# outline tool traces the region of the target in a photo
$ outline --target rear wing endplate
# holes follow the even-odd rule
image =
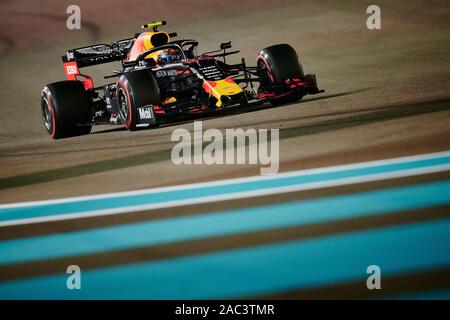
[[[81,74],[79,70],[81,68],[117,61],[123,61],[130,49],[133,43],[133,37],[108,44],[98,44],[90,46],[67,50],[65,55],[62,58],[67,80],[76,80],[81,77],[86,89],[89,89],[93,87],[92,79],[88,76]]]

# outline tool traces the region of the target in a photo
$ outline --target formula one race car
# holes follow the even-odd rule
[[[143,25],[144,32],[138,33],[132,38],[117,41],[110,44],[99,44],[70,50],[62,57],[67,80],[48,84],[43,88],[41,100],[42,114],[46,130],[55,139],[90,133],[93,124],[102,123],[122,125],[132,131],[140,127],[156,126],[178,115],[207,112],[268,102],[275,104],[297,101],[307,94],[319,94],[315,74],[304,75],[302,68],[295,51],[289,44],[278,44],[261,50],[256,60],[256,66],[248,67],[243,58],[239,64],[226,64],[226,57],[240,51],[226,51],[231,48],[231,42],[222,43],[219,50],[197,54],[198,41],[192,40],[171,40],[178,34],[158,31],[158,27],[166,24],[164,20]],[[123,70],[115,71],[104,79],[117,78],[114,82],[98,87],[94,86],[92,78],[79,72],[81,68],[106,63],[120,60]]]

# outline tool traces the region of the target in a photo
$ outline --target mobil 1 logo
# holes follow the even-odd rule
[[[154,115],[153,106],[149,105],[145,105],[147,106],[139,107],[137,109],[138,117],[139,121],[138,122],[138,126],[147,126],[155,124],[156,120]]]

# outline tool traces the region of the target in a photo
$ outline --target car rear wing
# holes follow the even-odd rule
[[[119,61],[123,59],[126,55],[130,48],[133,42],[133,38],[129,38],[114,42],[111,44],[98,44],[90,46],[67,50],[65,55],[62,58],[63,62],[71,62],[76,61],[79,68],[91,66],[110,62],[115,61]]]
[[[90,46],[67,50],[65,55],[62,58],[67,80],[76,80],[77,76],[81,75],[79,71],[80,68],[92,66],[117,61],[122,61],[126,56],[133,43],[133,38],[129,38],[114,42],[111,44],[98,44]]]

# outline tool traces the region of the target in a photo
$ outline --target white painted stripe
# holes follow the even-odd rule
[[[137,190],[121,192],[107,193],[103,194],[47,200],[25,202],[4,204],[0,205],[0,209],[7,209],[24,207],[75,202],[87,200],[113,198],[117,197],[150,194],[160,192],[182,190],[213,186],[221,186],[243,182],[264,181],[288,177],[306,175],[318,173],[337,172],[352,169],[400,163],[421,160],[427,160],[437,158],[444,156],[450,156],[450,151],[439,152],[417,155],[393,158],[363,162],[340,165],[326,167],[292,171],[277,174],[268,176],[253,176],[204,182],[189,184],[161,187]]]
[[[76,213],[21,219],[0,222],[0,227],[38,223],[53,221],[71,220],[72,219],[112,215],[149,210],[167,208],[206,203],[263,196],[277,194],[299,191],[303,191],[354,184],[419,175],[441,172],[450,170],[450,164],[422,168],[403,170],[389,173],[373,174],[355,177],[330,180],[322,182],[307,183],[299,185],[290,186],[251,191],[240,192],[222,195],[209,196],[186,200],[170,201],[152,204],[91,211],[85,211]]]

